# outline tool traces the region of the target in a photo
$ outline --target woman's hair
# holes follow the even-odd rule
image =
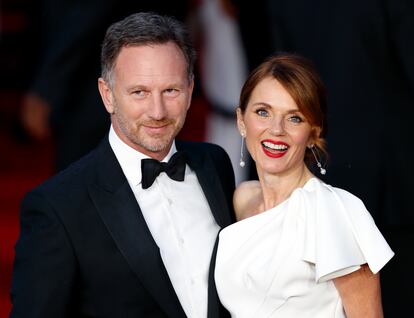
[[[283,53],[279,53],[268,58],[254,70],[249,75],[241,91],[239,106],[243,115],[246,110],[252,93],[259,83],[266,78],[274,78],[284,87],[291,96],[297,105],[299,109],[313,128],[313,144],[317,147],[316,151],[320,150],[326,158],[327,157],[326,144],[325,138],[327,131],[326,113],[327,109],[326,95],[324,86],[312,63],[305,58],[295,54]],[[305,155],[305,161],[309,162],[313,156],[308,148]],[[318,133],[318,127],[320,132]]]

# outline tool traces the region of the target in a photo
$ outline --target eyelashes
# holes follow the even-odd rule
[[[306,121],[305,120],[304,117],[297,114],[288,114],[287,119],[287,121],[297,124],[299,124]],[[268,110],[260,108],[254,111],[254,113],[258,115],[259,117],[264,118],[270,117],[271,115]]]
[[[263,117],[268,117],[269,115],[268,111],[264,109],[257,109],[255,112],[258,116]]]
[[[301,116],[295,115],[290,117],[287,119],[291,122],[299,124],[300,123],[304,122],[304,120]]]

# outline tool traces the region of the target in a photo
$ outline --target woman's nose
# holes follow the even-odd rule
[[[269,132],[273,135],[277,136],[278,135],[283,135],[285,132],[284,123],[283,119],[279,118],[275,118],[272,122],[270,127],[269,128]]]

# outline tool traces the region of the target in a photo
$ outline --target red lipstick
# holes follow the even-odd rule
[[[263,151],[268,157],[275,158],[279,158],[285,155],[286,154],[289,147],[289,145],[283,142],[279,141],[275,141],[268,139],[262,141],[262,147]],[[270,143],[270,144],[284,147],[281,149],[271,149],[270,147],[266,147],[265,145],[266,143]]]

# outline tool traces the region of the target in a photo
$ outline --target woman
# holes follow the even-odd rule
[[[234,193],[234,205],[238,222],[220,231],[215,270],[216,287],[221,301],[233,317],[302,317],[382,317],[381,292],[378,272],[392,257],[393,253],[375,225],[370,215],[358,198],[344,190],[327,185],[312,174],[307,165],[314,159],[321,173],[326,173],[319,160],[319,154],[326,154],[324,137],[326,133],[326,102],[322,83],[312,66],[307,60],[295,55],[284,54],[271,57],[251,73],[242,90],[237,116],[238,128],[256,165],[259,180],[242,183]]]

